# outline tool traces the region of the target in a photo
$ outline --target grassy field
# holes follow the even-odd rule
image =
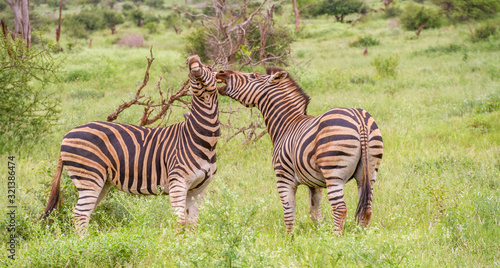
[[[285,234],[282,206],[277,193],[271,159],[272,145],[268,136],[245,148],[240,138],[218,144],[218,171],[203,202],[197,230],[183,231],[176,227],[167,196],[133,196],[113,189],[92,215],[87,239],[79,239],[72,224],[71,211],[76,201],[76,190],[65,173],[62,184],[63,202],[50,226],[36,222],[48,199],[52,176],[57,164],[60,141],[67,131],[88,121],[103,120],[124,100],[131,99],[142,80],[150,48],[121,48],[113,44],[117,37],[105,31],[94,34],[92,49],[82,43],[58,56],[63,58],[59,81],[52,89],[60,94],[62,115],[52,134],[14,146],[0,154],[2,178],[7,172],[7,156],[14,155],[18,175],[16,197],[16,229],[19,236],[15,262],[7,259],[8,226],[6,180],[1,180],[0,265],[39,267],[100,267],[104,266],[209,267],[330,267],[334,266],[405,267],[489,267],[500,266],[500,101],[500,35],[481,42],[471,42],[466,25],[454,25],[423,31],[419,39],[414,39],[414,32],[388,27],[389,20],[375,16],[353,27],[324,18],[303,20],[303,28],[292,45],[295,64],[287,68],[311,98],[308,113],[316,116],[333,107],[360,107],[370,112],[383,132],[385,152],[374,192],[372,224],[366,229],[359,228],[353,219],[358,193],[354,182],[346,185],[348,216],[343,237],[334,237],[332,212],[325,195],[322,205],[323,221],[315,226],[308,217],[308,189],[300,186],[297,195],[296,230],[293,236]],[[187,78],[183,36],[167,30],[153,36],[128,24],[119,29],[119,34],[142,31],[156,58],[146,93],[156,95],[155,81],[163,75],[162,88],[177,87]],[[386,61],[390,56],[398,62],[395,74],[387,76],[377,70],[373,63],[377,59]],[[352,47],[350,43],[367,34],[381,43],[368,48],[368,55],[363,55],[364,47]],[[118,122],[137,123],[142,111],[131,108],[118,118]],[[183,109],[175,109],[170,118],[170,124],[182,120]],[[221,108],[238,107],[237,103],[221,96]],[[292,28],[292,15],[278,18]],[[248,118],[242,115],[237,119],[240,124],[248,123]]]

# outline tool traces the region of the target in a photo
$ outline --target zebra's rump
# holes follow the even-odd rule
[[[298,183],[313,187],[326,187],[326,179],[323,174],[334,173],[328,171],[334,171],[336,178],[347,180],[352,177],[361,159],[361,142],[366,142],[373,147],[369,153],[374,156],[382,158],[382,141],[379,130],[371,116],[362,109],[334,108],[315,118],[306,118],[300,122],[294,132],[290,133],[284,141],[285,146],[281,146],[284,150],[276,155],[281,155],[281,163],[295,172]],[[377,141],[381,144],[372,144]],[[372,137],[372,141],[367,140]]]

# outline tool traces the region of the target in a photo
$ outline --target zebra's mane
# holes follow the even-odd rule
[[[293,92],[298,93],[298,94],[303,100],[304,104],[304,108],[303,112],[306,116],[307,114],[307,107],[310,101],[310,98],[290,75],[287,71],[287,78],[289,79],[292,86],[290,88],[292,93]],[[278,67],[267,67],[265,72],[269,75],[271,75],[280,71],[284,71],[284,70]]]

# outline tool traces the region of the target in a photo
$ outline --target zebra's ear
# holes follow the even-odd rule
[[[289,72],[281,70],[283,71],[279,71],[271,75],[270,80],[270,84],[276,84],[280,82],[286,78],[288,77],[288,73]]]

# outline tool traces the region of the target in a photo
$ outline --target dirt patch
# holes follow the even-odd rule
[[[129,33],[122,37],[117,43],[119,46],[134,47],[140,47],[146,44],[143,36],[140,34],[133,33]]]

